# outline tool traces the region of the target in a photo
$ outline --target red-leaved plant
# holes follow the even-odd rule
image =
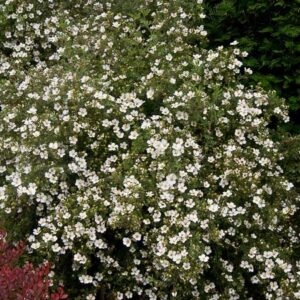
[[[49,288],[50,282],[48,276],[50,269],[50,267],[48,263],[41,265],[36,268],[30,263],[28,262],[22,267],[16,267],[16,263],[24,251],[25,245],[22,241],[16,247],[11,247],[5,242],[6,232],[0,229],[0,299],[7,300],[44,300],[48,299],[53,300],[67,299],[67,296],[64,292],[63,288],[59,287],[55,293],[49,294]]]

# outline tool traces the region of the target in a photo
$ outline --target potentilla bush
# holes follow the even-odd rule
[[[55,262],[54,281],[71,272],[64,282],[72,281],[72,299],[97,299],[104,289],[118,299],[259,299],[300,299],[299,230],[296,220],[300,198],[283,173],[280,163],[284,158],[276,141],[272,140],[270,125],[280,121],[288,122],[287,108],[282,99],[257,87],[246,87],[242,80],[251,70],[243,68],[241,59],[248,54],[240,51],[234,42],[228,48],[206,49],[206,31],[201,24],[205,18],[201,0],[156,1],[152,0],[120,1],[11,1],[1,5],[2,15],[1,22],[6,29],[1,57],[1,116],[0,131],[1,167],[0,208],[6,219],[33,218],[32,228],[26,232],[33,254]],[[14,232],[24,230],[15,223]]]

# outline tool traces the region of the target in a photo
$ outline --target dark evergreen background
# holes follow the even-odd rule
[[[239,48],[249,52],[249,56],[244,60],[244,64],[253,69],[252,82],[260,82],[262,86],[268,89],[275,89],[279,95],[286,99],[290,109],[291,123],[283,128],[288,132],[294,135],[300,133],[300,55],[300,0],[204,0],[207,15],[206,24],[210,45],[213,48],[218,45],[227,45],[236,39],[239,43]]]

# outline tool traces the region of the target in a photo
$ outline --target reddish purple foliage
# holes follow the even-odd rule
[[[48,299],[53,300],[67,299],[67,296],[64,292],[63,288],[59,287],[55,293],[49,295],[49,284],[50,284],[48,276],[50,269],[50,267],[48,263],[42,265],[36,268],[30,263],[27,262],[23,267],[16,267],[15,265],[19,258],[24,253],[25,244],[22,242],[14,247],[10,247],[5,240],[6,232],[0,229],[0,299],[11,300],[44,300]]]

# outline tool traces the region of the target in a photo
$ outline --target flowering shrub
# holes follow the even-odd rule
[[[248,54],[239,50],[233,42],[229,48],[205,49],[206,33],[202,25],[204,16],[201,0],[183,1],[144,0],[99,2],[94,0],[84,1],[27,1],[7,0],[1,7],[2,15],[1,21],[5,30],[0,72],[1,78],[0,169],[1,175],[0,210],[10,218],[24,214],[29,208],[37,219],[37,224],[29,234],[32,252],[56,262],[56,266],[67,257],[71,257],[72,266],[66,265],[79,280],[73,295],[79,299],[95,299],[103,286],[119,299],[128,299],[139,296],[149,299],[300,299],[300,262],[297,250],[299,231],[295,220],[300,198],[284,175],[279,163],[283,158],[277,142],[272,140],[269,125],[273,119],[288,121],[286,106],[276,95],[255,87],[246,87],[241,81],[251,70],[242,67],[241,59]],[[54,279],[60,279],[59,271]]]
[[[22,267],[14,267],[17,261],[24,251],[24,243],[19,243],[15,248],[11,248],[5,241],[5,235],[2,230],[0,233],[0,298],[7,300],[22,300],[26,299],[35,300],[44,300],[48,299],[55,300],[65,299],[68,297],[60,286],[57,291],[57,292],[48,296],[49,285],[49,281],[47,278],[49,271],[49,264],[45,264],[35,269],[31,263],[27,263]]]

